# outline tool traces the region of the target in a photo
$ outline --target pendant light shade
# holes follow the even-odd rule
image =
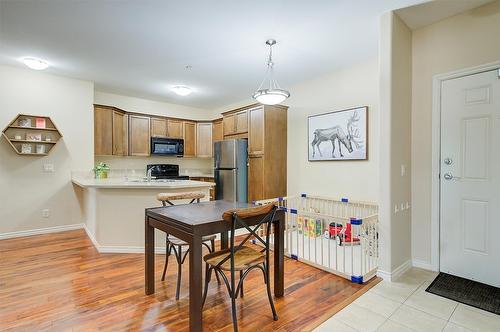
[[[262,104],[269,105],[273,105],[278,104],[282,102],[287,99],[291,95],[288,91],[281,89],[279,85],[273,76],[273,68],[274,64],[272,61],[272,46],[276,44],[276,41],[272,39],[266,41],[266,43],[269,47],[269,55],[267,65],[267,69],[266,76],[257,90],[252,97]]]

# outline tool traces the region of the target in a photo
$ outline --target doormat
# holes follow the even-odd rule
[[[500,288],[444,273],[440,273],[425,291],[468,305],[487,311],[500,315]]]

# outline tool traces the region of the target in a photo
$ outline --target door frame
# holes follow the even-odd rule
[[[431,178],[432,182],[431,195],[431,266],[433,271],[439,271],[440,267],[440,176],[440,170],[441,164],[440,160],[441,134],[441,90],[442,82],[449,80],[481,73],[494,70],[498,70],[500,76],[500,60],[494,62],[442,74],[433,75],[432,125],[432,173]]]

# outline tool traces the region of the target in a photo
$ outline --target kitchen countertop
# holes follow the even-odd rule
[[[184,176],[195,177],[214,178],[213,170],[212,172],[208,171],[183,171],[181,170],[179,175]]]
[[[106,188],[110,189],[117,188],[130,188],[134,189],[155,188],[177,189],[184,188],[205,188],[214,186],[214,183],[189,180],[174,180],[170,182],[154,181],[148,182],[142,181],[139,179],[131,179],[127,180],[123,178],[96,179],[89,177],[73,175],[72,180],[73,183],[83,188]]]

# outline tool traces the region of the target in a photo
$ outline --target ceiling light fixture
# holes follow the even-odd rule
[[[188,87],[184,86],[175,86],[171,88],[173,92],[174,92],[178,95],[182,96],[186,96],[192,93],[192,89]]]
[[[34,70],[43,70],[49,67],[48,63],[40,59],[39,59],[32,57],[27,57],[23,59],[24,64],[28,67]]]
[[[262,104],[269,105],[273,105],[278,104],[282,102],[290,96],[290,94],[288,91],[281,89],[279,85],[273,76],[273,68],[274,64],[272,60],[272,46],[276,44],[276,40],[270,39],[265,42],[269,47],[269,54],[268,58],[266,75],[264,79],[258,89],[253,95],[252,97]],[[268,80],[268,84],[264,84],[267,82]]]

